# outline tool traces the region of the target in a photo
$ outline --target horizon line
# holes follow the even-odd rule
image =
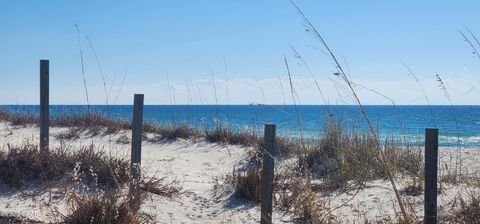
[[[298,105],[292,104],[144,104],[144,106],[360,106],[356,104],[296,104]],[[460,104],[456,105],[442,104],[434,104],[430,105],[426,104],[394,104],[396,105],[388,104],[362,104],[362,106],[454,106],[452,107],[459,106],[480,106],[480,104]],[[133,106],[133,104],[118,104],[114,105],[100,104],[89,104],[91,105],[85,104],[51,104],[48,106],[86,106],[84,107],[93,106]],[[41,106],[38,104],[0,104],[0,108],[2,106]]]

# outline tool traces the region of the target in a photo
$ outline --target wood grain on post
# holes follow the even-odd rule
[[[139,180],[140,178],[141,153],[142,137],[143,114],[144,100],[144,94],[135,94],[134,97],[133,118],[132,123],[132,136],[131,159],[131,173],[134,180]]]
[[[437,223],[437,181],[438,159],[438,129],[433,129],[427,128],[425,132],[425,177],[424,200],[424,223],[429,224]]]
[[[276,124],[265,124],[264,137],[263,163],[262,176],[261,212],[261,224],[272,224],[272,206],[273,194],[274,166],[274,162],[275,146]]]
[[[49,60],[40,60],[40,151],[44,154],[48,152],[49,142]]]

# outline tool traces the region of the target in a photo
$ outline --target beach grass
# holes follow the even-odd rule
[[[344,188],[354,183],[360,189],[367,180],[383,178],[388,177],[382,165],[376,158],[378,151],[375,145],[383,145],[382,149],[389,159],[390,169],[397,174],[407,175],[416,180],[420,180],[420,173],[422,157],[417,149],[397,147],[393,142],[384,141],[391,144],[383,144],[371,135],[350,130],[342,126],[341,121],[330,120],[324,127],[324,131],[319,134],[319,138],[310,140],[308,144],[297,138],[277,137],[276,141],[277,151],[275,155],[277,159],[297,158],[298,164],[287,174],[280,172],[277,176],[286,178],[275,180],[282,184],[275,187],[277,194],[282,193],[281,189],[304,188],[286,198],[283,190],[284,206],[291,210],[298,205],[287,206],[285,201],[290,201],[295,204],[306,203],[311,196],[322,189],[335,189]],[[237,198],[242,198],[254,202],[260,202],[261,166],[261,154],[264,140],[254,132],[242,132],[234,131],[225,124],[219,123],[212,129],[200,129],[189,126],[185,123],[175,126],[171,124],[145,123],[143,132],[153,134],[154,138],[149,141],[184,139],[197,139],[202,138],[211,143],[228,144],[236,144],[249,147],[251,149],[250,166],[234,169],[231,175],[226,175],[222,182],[231,188],[226,192],[233,192]],[[96,113],[88,113],[79,115],[54,118],[51,123],[53,127],[63,127],[68,129],[56,137],[63,140],[79,138],[82,133],[89,133],[93,136],[114,134],[131,129],[130,124],[124,119],[115,119]],[[37,125],[35,116],[23,119],[26,115],[2,111],[0,118],[12,125]],[[63,161],[70,161],[66,170],[71,170],[75,164],[74,155],[65,154]],[[315,187],[310,183],[299,184],[297,180],[307,179],[321,180],[321,184]],[[83,153],[90,152],[91,161],[96,161],[96,167],[103,163],[98,162],[102,155],[94,154],[92,149]],[[108,166],[102,166],[99,173],[103,177],[110,176]],[[111,179],[100,179],[100,184],[111,186],[115,184]],[[129,182],[128,175],[120,175],[119,179],[121,184]],[[306,209],[305,213],[314,212],[308,205],[301,205]],[[118,162],[124,171],[128,165],[124,162]],[[27,152],[32,153],[38,153],[33,145]],[[314,204],[325,204],[321,201],[309,201]],[[55,156],[57,151],[53,150],[51,155]],[[13,122],[19,120],[24,121],[23,123]],[[309,195],[300,194],[299,191]],[[32,161],[27,163],[36,164]]]
[[[116,183],[125,184],[130,181],[129,172],[129,162],[125,160],[108,156],[103,152],[95,149],[93,145],[75,150],[65,147],[54,148],[45,154],[41,153],[37,145],[33,145],[27,142],[19,145],[7,145],[5,150],[0,153],[0,178],[3,183],[13,188],[20,188],[29,182],[33,181],[43,183],[54,181],[75,181],[80,178],[89,186],[97,185],[106,189],[115,187]]]

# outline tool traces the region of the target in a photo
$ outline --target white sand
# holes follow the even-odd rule
[[[154,215],[159,223],[209,223],[210,221],[230,223],[245,223],[258,221],[260,216],[260,206],[234,199],[224,198],[220,200],[212,200],[214,178],[229,173],[245,158],[247,149],[239,146],[226,146],[208,143],[204,141],[194,142],[190,140],[178,140],[174,141],[154,142],[144,141],[142,149],[142,167],[146,171],[141,175],[173,178],[180,182],[184,192],[180,198],[171,200],[166,198],[154,195],[141,206],[141,211]],[[66,202],[60,198],[50,205],[46,205],[49,197],[46,192],[34,198],[24,196],[21,192],[11,191],[4,185],[0,191],[13,193],[0,193],[0,214],[15,214],[43,221],[55,221],[51,214],[52,209],[56,209],[66,214]],[[52,136],[67,130],[66,128],[51,128],[50,146],[54,147],[63,144],[70,145],[74,148],[89,145],[93,142],[97,148],[104,148],[108,153],[130,159],[130,144],[115,143],[122,134],[91,137],[83,136],[78,140],[63,142]],[[7,144],[20,144],[24,142],[38,143],[38,127],[12,127],[4,123],[0,123],[0,146],[4,149]],[[124,132],[127,137],[132,135],[128,132]]]
[[[165,176],[178,180],[183,187],[184,194],[180,197],[172,200],[154,195],[141,206],[141,211],[153,215],[159,223],[254,223],[259,221],[260,213],[260,206],[256,205],[227,196],[217,200],[213,199],[214,178],[231,172],[246,156],[248,149],[240,146],[226,146],[208,143],[204,141],[179,140],[175,141],[154,142],[143,141],[142,168],[146,171],[141,175],[161,177]],[[368,182],[366,188],[362,190],[352,199],[355,190],[344,192],[335,192],[318,197],[329,202],[330,208],[334,208],[347,202],[347,204],[333,211],[332,214],[337,215],[340,220],[348,223],[381,220],[396,220],[395,215],[398,210],[394,194],[388,181],[382,180]],[[27,187],[20,192],[10,190],[4,186],[0,186],[0,214],[15,214],[42,221],[55,221],[51,211],[57,209],[65,215],[67,204],[61,193],[54,191],[52,201],[49,205],[49,191],[43,191],[34,197],[28,194],[37,189],[33,187]],[[57,146],[63,144],[76,148],[93,143],[109,153],[130,159],[130,144],[123,144],[115,142],[122,135],[130,136],[129,132],[114,135],[89,137],[86,133],[79,139],[69,142],[62,142],[53,136],[68,129],[62,128],[51,128],[51,146]],[[5,123],[0,123],[0,148],[5,149],[7,144],[20,144],[28,141],[34,144],[38,144],[38,127],[12,127]],[[467,167],[469,175],[476,175],[476,171],[480,171],[480,149],[462,149],[463,165]],[[448,185],[439,198],[440,213],[448,211],[453,198],[460,192],[465,192],[465,187]],[[423,213],[423,195],[418,196],[403,196],[410,204],[420,218]],[[290,218],[277,211],[274,216],[275,223],[289,222]],[[451,149],[442,149],[440,152],[442,164],[448,162]],[[407,181],[399,177],[399,190],[406,185]]]

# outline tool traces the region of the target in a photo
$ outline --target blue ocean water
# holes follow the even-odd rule
[[[173,123],[178,124],[185,122],[199,128],[213,128],[216,121],[229,123],[230,128],[237,130],[253,130],[261,132],[264,123],[276,123],[278,135],[300,136],[300,129],[306,137],[318,137],[329,119],[329,111],[333,114],[334,119],[340,119],[344,126],[350,130],[367,131],[364,117],[360,112],[358,106],[348,105],[301,105],[296,107],[292,105],[145,105],[144,110],[144,120],[162,123]],[[425,128],[431,128],[436,127],[440,129],[440,146],[480,146],[480,106],[382,106],[365,106],[366,114],[374,127],[379,133],[382,139],[393,136],[398,137],[408,137],[408,141],[420,144],[423,142]],[[117,105],[113,106],[95,105],[90,109],[118,118],[130,119],[132,115],[132,105]],[[85,113],[88,107],[84,105],[54,105],[50,107],[51,117]],[[39,105],[2,105],[0,109],[30,113],[38,113]],[[297,110],[300,120],[300,126],[297,117]]]

